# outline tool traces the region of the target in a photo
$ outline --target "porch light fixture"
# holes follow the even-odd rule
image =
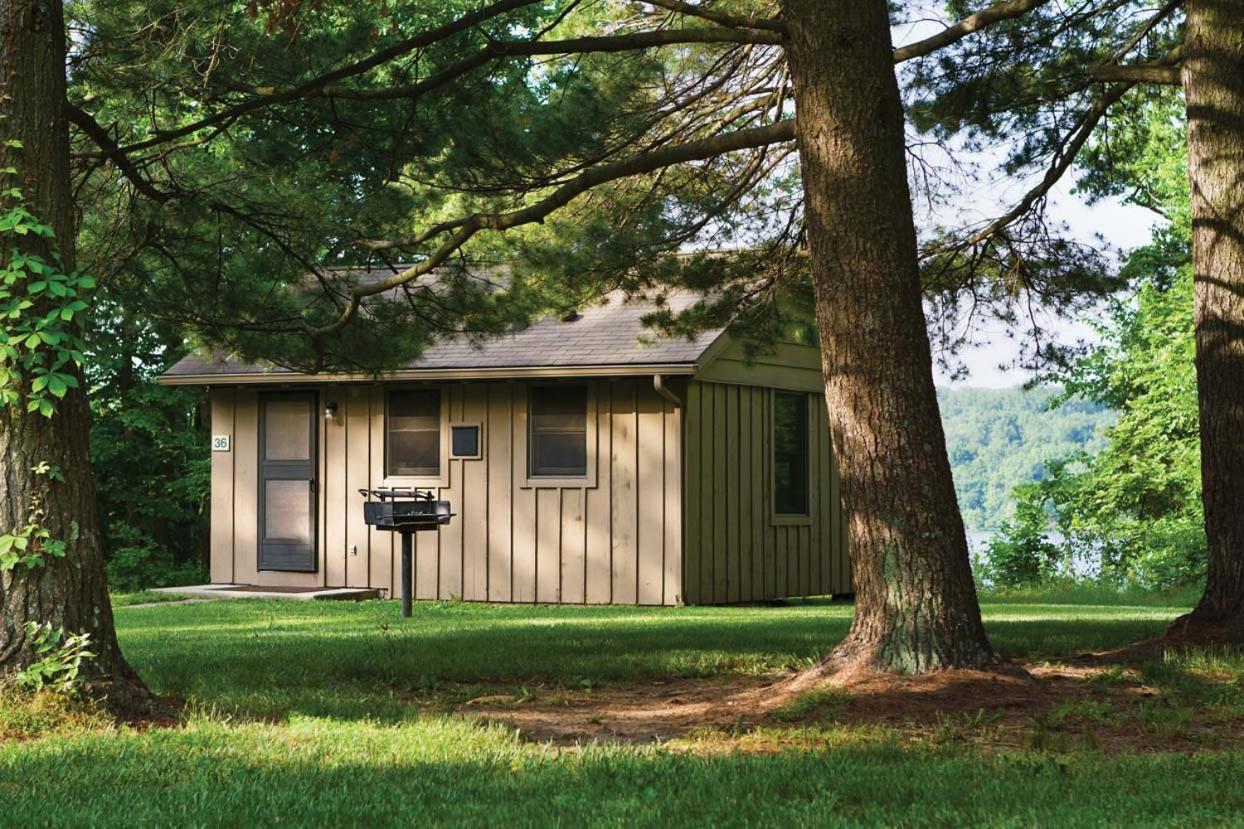
[[[331,422],[334,418],[338,409],[338,405],[336,401],[327,403],[324,409],[324,414],[325,420]]]

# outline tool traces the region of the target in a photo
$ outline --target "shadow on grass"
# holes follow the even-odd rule
[[[401,620],[393,601],[343,605],[321,603],[244,601],[131,610],[120,615],[121,640],[129,658],[156,692],[185,699],[195,708],[220,711],[248,719],[284,720],[298,714],[339,719],[403,722],[419,714],[411,699],[433,706],[458,703],[477,693],[537,686],[579,687],[670,678],[760,676],[813,664],[847,632],[852,608],[848,603],[812,600],[775,607],[636,608],[622,607],[493,606],[458,603],[419,603],[413,620]],[[1160,608],[1086,607],[986,604],[986,624],[997,649],[1008,657],[1052,658],[1122,645],[1158,633],[1177,611]]]
[[[0,796],[12,825],[42,825],[54,814],[57,822],[75,825],[410,825],[416,821],[460,825],[823,825],[832,820],[851,825],[1224,825],[1244,810],[1244,787],[1222,785],[1244,775],[1244,757],[1237,754],[1060,757],[1036,754],[993,758],[882,745],[764,756],[696,756],[651,750],[597,749],[555,755],[539,747],[523,747],[499,729],[440,722],[397,729],[323,727],[214,727],[155,735],[119,735],[110,740],[56,739],[27,747],[0,747]]]

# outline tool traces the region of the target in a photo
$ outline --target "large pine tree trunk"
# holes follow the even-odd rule
[[[33,499],[39,499],[47,515],[42,522],[56,539],[67,541],[67,554],[40,567],[19,566],[0,575],[0,676],[21,668],[32,659],[31,643],[25,632],[27,622],[48,623],[71,632],[89,632],[96,657],[84,668],[92,690],[123,706],[142,700],[146,693],[118,648],[105,578],[96,511],[94,482],[88,454],[89,411],[83,390],[69,391],[51,419],[11,409],[0,409],[0,532],[7,533],[24,524]],[[68,124],[65,113],[65,30],[60,0],[0,0],[0,137],[22,141],[22,148],[6,150],[4,165],[18,168],[17,181],[29,210],[54,229],[64,267],[72,270],[74,229],[70,181]],[[65,480],[55,481],[31,471],[40,461],[60,468]],[[37,241],[23,238],[24,249],[50,258],[51,250],[37,250]]]
[[[903,112],[894,71],[886,0],[785,0],[809,243],[832,440],[842,479],[842,504],[847,516],[856,600],[854,622],[847,637],[825,663],[830,669],[870,668],[907,673],[992,666],[998,663],[984,632],[938,410],[918,271],[916,235],[906,174]]]
[[[1176,621],[1167,637],[1176,641],[1244,643],[1244,8],[1221,0],[1187,0],[1187,31],[1182,73],[1188,117],[1189,172],[1192,202],[1197,377],[1199,398],[1204,513],[1208,547],[1207,585],[1204,595],[1192,613]]]

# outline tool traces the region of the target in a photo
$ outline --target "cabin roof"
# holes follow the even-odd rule
[[[706,331],[691,339],[662,336],[642,323],[643,316],[657,310],[650,301],[628,301],[619,293],[610,295],[604,303],[581,309],[576,319],[544,318],[526,328],[475,344],[463,338],[440,341],[428,347],[419,359],[387,375],[397,380],[443,377],[503,377],[650,373],[689,374],[723,336],[724,329]],[[221,382],[289,382],[350,379],[353,375],[339,373],[315,375],[305,374],[267,364],[243,362],[219,353],[212,355],[191,355],[174,364],[158,380],[168,385],[203,385]],[[670,296],[667,303],[674,310],[683,310],[695,302],[696,296],[684,293]]]

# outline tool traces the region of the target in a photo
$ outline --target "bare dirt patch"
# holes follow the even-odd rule
[[[644,743],[667,741],[706,725],[734,724],[748,715],[744,708],[735,709],[740,697],[770,684],[766,680],[673,680],[626,686],[535,693],[531,698],[519,699],[504,695],[492,695],[471,700],[458,709],[462,712],[505,723],[518,729],[525,738],[535,741],[568,744],[587,742]]]
[[[1244,748],[1244,724],[1210,710],[1176,705],[1126,671],[1081,665],[1027,666],[1029,674],[952,671],[915,677],[855,673],[846,683],[829,680],[801,681],[793,675],[776,680],[675,680],[626,686],[539,692],[521,699],[504,695],[483,696],[458,707],[458,711],[510,725],[531,741],[570,745],[597,742],[642,744],[674,741],[691,751],[745,750],[768,751],[789,744],[782,732],[801,735],[795,742],[815,740],[816,729],[886,731],[902,742],[963,742],[987,748],[1019,747],[1052,750],[1089,748],[1107,751],[1192,751],[1202,748]]]

